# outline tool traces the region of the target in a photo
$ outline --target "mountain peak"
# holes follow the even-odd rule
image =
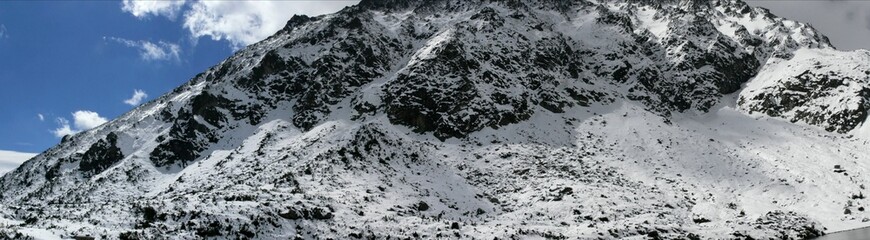
[[[444,0],[424,0],[420,1],[406,0],[361,0],[357,6],[368,9],[402,9],[415,7],[420,5],[427,4],[437,1],[446,1]]]

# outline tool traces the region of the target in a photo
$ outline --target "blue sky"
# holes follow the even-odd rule
[[[111,1],[0,1],[0,149],[22,152],[40,152],[58,143],[60,135],[88,129],[123,114],[139,104],[159,96],[188,81],[191,77],[226,58],[239,48],[262,39],[280,29],[292,14],[322,14],[338,10],[356,1],[327,1],[240,2],[226,1],[214,2],[174,1],[115,2]],[[132,98],[137,91],[140,99]]]
[[[778,16],[810,24],[830,38],[833,45],[841,50],[870,49],[870,1],[860,0],[746,0],[750,5],[768,8],[773,13]]]
[[[293,14],[317,15],[336,11],[358,1],[201,1],[197,0],[177,1],[125,1],[0,1],[0,149],[21,152],[40,152],[58,143],[61,135],[88,129],[123,114],[137,105],[161,95],[182,84],[198,73],[226,58],[239,48],[267,37],[282,27]],[[829,36],[834,44],[843,49],[870,48],[870,1],[765,1],[753,0],[749,4],[770,8],[775,14],[810,23]],[[140,99],[132,98],[138,89]]]

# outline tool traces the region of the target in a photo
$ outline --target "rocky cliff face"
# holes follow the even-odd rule
[[[241,51],[168,94],[98,128],[74,136],[0,178],[0,214],[24,221],[10,229],[51,228],[61,235],[149,238],[170,235],[188,238],[223,236],[230,238],[368,238],[372,237],[451,238],[488,237],[609,238],[644,236],[655,238],[804,238],[818,235],[827,228],[842,229],[863,219],[863,198],[852,198],[865,187],[866,141],[842,135],[862,126],[866,118],[868,69],[867,52],[839,52],[811,26],[777,17],[739,1],[513,1],[365,1],[334,14],[312,17],[295,15],[279,33]],[[778,122],[775,117],[805,123],[830,131]]]
[[[741,95],[738,104],[748,112],[759,112],[771,116],[785,118],[793,122],[801,122],[822,127],[829,131],[847,133],[866,122],[870,96],[870,52],[863,50],[848,53],[830,50],[798,50],[792,59],[777,59],[770,61],[752,83],[750,83]]]

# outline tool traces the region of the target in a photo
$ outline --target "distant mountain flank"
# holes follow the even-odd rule
[[[230,239],[533,238],[556,239],[807,239],[833,231],[870,225],[865,194],[870,166],[870,129],[866,125],[870,91],[870,51],[837,51],[827,38],[807,24],[784,19],[738,0],[588,0],[566,1],[542,0],[366,0],[331,15],[292,17],[276,35],[249,46],[171,92],[101,126],[70,137],[0,178],[0,238],[22,238],[38,230],[64,237],[93,237],[103,239],[205,238]]]

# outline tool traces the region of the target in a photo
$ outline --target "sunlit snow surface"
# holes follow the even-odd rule
[[[251,46],[173,92],[100,127],[76,135],[5,176],[0,214],[9,231],[46,235],[45,228],[62,237],[138,234],[147,239],[170,234],[182,239],[224,234],[263,238],[345,238],[357,236],[442,238],[457,237],[490,238],[494,237],[643,238],[653,231],[665,238],[729,238],[738,233],[764,238],[778,236],[784,227],[813,227],[833,231],[867,225],[864,192],[868,184],[870,125],[841,133],[825,132],[826,123],[803,121],[807,113],[825,116],[860,107],[866,53],[834,51],[807,25],[769,17],[760,9],[717,9],[688,19],[701,22],[702,36],[685,40],[686,15],[660,13],[650,7],[633,8],[619,1],[592,4],[569,14],[538,8],[521,15],[495,2],[483,8],[420,17],[405,11],[354,11],[296,22],[275,36]],[[520,73],[504,70],[526,66],[497,67],[489,58],[528,60],[523,51],[558,43],[576,49],[585,66],[574,77],[561,67],[537,77],[551,76],[555,86],[603,93],[600,100],[589,97],[586,104],[567,104],[558,112],[530,102],[533,114],[517,123],[484,126],[461,137],[437,138],[434,134],[392,122],[385,110],[386,96],[413,98],[416,92],[395,90],[426,85],[421,91],[451,94],[437,87],[470,83],[474,98],[455,113],[457,123],[490,117],[478,111],[506,112],[521,111],[514,105],[493,99],[539,94],[540,86],[525,86]],[[329,88],[322,96],[341,95],[342,82],[322,76],[366,65],[345,61],[363,52],[341,46],[360,43],[375,47],[368,59],[388,62],[361,73],[375,75],[330,104],[317,105],[321,95],[281,99],[267,87],[295,78],[294,74],[268,73],[249,86],[241,83],[258,67],[286,60],[299,66],[326,62],[305,80],[332,85],[306,85],[305,93]],[[757,96],[776,96],[793,86],[795,76],[805,71],[834,72],[853,78],[841,88],[823,89],[820,96],[809,94],[807,104],[775,116],[754,110],[767,107]],[[709,54],[726,58],[751,54],[762,62],[758,75],[738,91],[724,96],[702,74],[716,74],[713,66],[682,66]],[[666,90],[699,90],[697,102],[712,104],[706,112],[693,108],[678,112],[671,106],[653,106],[671,98],[643,87],[634,71],[618,82],[610,71],[633,67],[675,77],[654,79]],[[83,157],[111,133],[119,135],[116,144],[124,157],[90,177],[79,171]],[[174,130],[202,148],[194,160],[159,166],[151,158],[155,148],[165,146]],[[452,66],[444,51],[455,57],[473,56],[481,71],[491,71],[501,79],[464,79],[460,76],[429,76],[427,70]],[[208,93],[233,102],[231,107],[209,108],[208,103],[188,113]],[[246,117],[234,118],[232,111],[255,106],[265,115],[253,123]],[[634,50],[640,40],[663,45],[648,56]],[[309,130],[296,126],[301,113],[316,123]],[[452,105],[453,98],[469,96],[435,96]],[[505,20],[503,30],[496,21],[487,22],[486,17]],[[366,31],[344,29],[345,21]],[[406,76],[419,77],[420,82],[401,82]],[[313,107],[300,110],[294,107],[313,102]],[[528,27],[531,17],[542,25]],[[473,50],[458,52],[459,44]],[[207,119],[209,109],[219,113]],[[554,98],[574,98],[556,93]]]
[[[339,148],[358,135],[361,126],[338,120],[328,122],[307,133],[301,133],[282,119],[266,122],[238,146],[214,151],[211,156],[179,172],[155,173],[146,194],[156,199],[194,203],[188,209],[214,208],[228,218],[243,217],[263,211],[262,203],[221,201],[198,206],[201,201],[214,201],[201,189],[219,188],[228,195],[255,193],[260,202],[279,204],[295,199],[313,204],[327,204],[335,209],[339,222],[376,222],[385,217],[396,219],[395,225],[377,225],[374,229],[398,231],[403,228],[426,229],[440,226],[438,222],[428,223],[413,219],[446,213],[442,218],[459,221],[466,212],[485,211],[487,216],[462,231],[472,236],[485,237],[508,226],[521,226],[525,229],[591,237],[601,228],[628,226],[648,222],[663,228],[700,218],[713,221],[696,227],[699,232],[727,234],[734,230],[729,222],[742,221],[750,222],[774,209],[804,213],[834,231],[864,226],[865,213],[855,210],[862,203],[851,196],[862,191],[861,185],[869,185],[866,169],[870,169],[870,152],[861,150],[870,146],[866,138],[829,133],[811,126],[798,125],[774,118],[744,114],[727,105],[720,106],[706,115],[676,115],[670,123],[630,102],[620,102],[609,105],[576,110],[564,117],[541,114],[528,122],[475,134],[468,140],[443,142],[375,121],[362,126],[385,133],[388,139],[409,145],[399,148],[389,147],[380,150],[402,154],[424,152],[420,161],[399,161],[383,165],[375,159],[360,159],[341,170],[332,162],[322,162],[308,157]],[[258,176],[272,176],[288,170],[299,175],[296,179],[307,197],[291,193],[294,188],[277,185]],[[580,211],[580,217],[609,218],[609,222],[563,228],[534,223],[556,221],[572,222],[578,218],[574,210]],[[420,201],[428,202],[432,210],[419,214],[401,214],[397,207],[410,208]],[[114,211],[109,208],[87,214],[112,220]],[[291,226],[265,236],[277,237],[294,235]],[[77,223],[70,226],[111,230],[111,227]],[[498,204],[476,198],[480,193],[498,200]],[[843,209],[852,202],[853,215],[843,215]],[[847,170],[848,176],[834,171],[835,164]],[[561,195],[557,193],[567,187],[573,194]],[[666,210],[665,203],[677,207],[678,211]],[[307,168],[315,169],[312,175],[301,174]],[[173,189],[188,189],[184,192],[164,193]],[[738,229],[746,231],[762,231],[757,229]],[[388,187],[383,193],[377,187]]]

